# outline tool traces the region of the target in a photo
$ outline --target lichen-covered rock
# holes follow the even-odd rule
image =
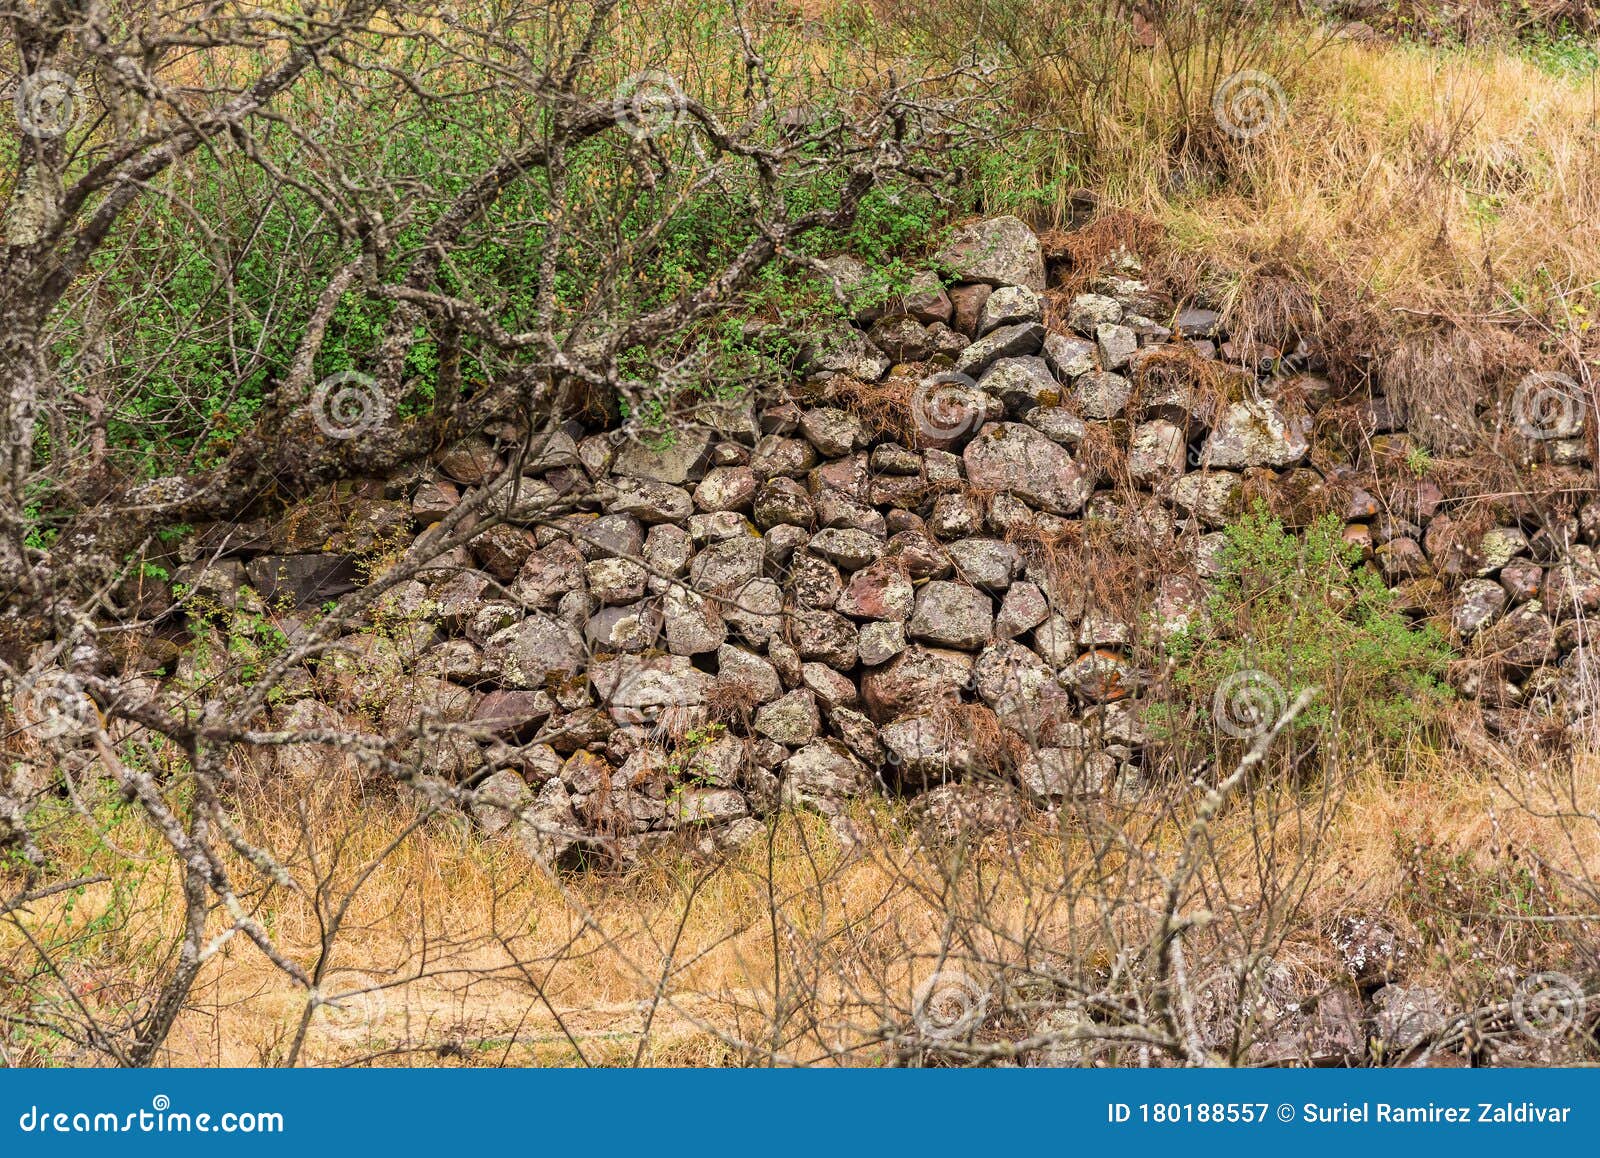
[[[947,581],[929,581],[917,594],[914,613],[908,628],[908,635],[914,639],[962,650],[976,650],[984,646],[992,636],[993,608],[989,596],[971,586]]]
[[[999,327],[970,344],[954,359],[954,371],[975,378],[981,375],[999,359],[1035,354],[1041,349],[1045,335],[1044,327],[1040,323],[1027,322]]]
[[[1044,359],[1033,355],[1000,358],[993,362],[978,381],[979,389],[999,399],[1011,413],[1020,414],[1041,406],[1050,407],[1058,405],[1063,395],[1063,389],[1051,373]]]
[[[905,650],[907,643],[904,621],[900,620],[888,620],[864,623],[858,632],[858,660],[864,667],[875,667],[884,663]]]
[[[1127,405],[1132,391],[1131,383],[1121,375],[1107,371],[1095,371],[1080,376],[1074,383],[1074,395],[1084,416],[1088,418],[1102,421],[1117,418]]]
[[[1283,413],[1274,403],[1265,400],[1230,404],[1223,412],[1201,450],[1201,463],[1214,468],[1249,467],[1289,467],[1301,461],[1309,450],[1309,443],[1299,423]]]
[[[865,791],[868,785],[868,774],[864,766],[840,744],[823,740],[808,744],[788,758],[784,764],[784,789],[803,803],[848,799]]]
[[[1203,526],[1209,528],[1221,528],[1244,512],[1244,500],[1241,476],[1225,471],[1202,471],[1188,473],[1174,483],[1172,491],[1173,502],[1180,510],[1198,519]]]
[[[1068,515],[1080,510],[1093,490],[1094,476],[1062,447],[1032,427],[1016,423],[999,423],[986,426],[967,447],[963,456],[968,481],[976,488],[991,491],[1008,491],[1049,513]]]
[[[723,644],[727,635],[726,625],[715,603],[679,585],[675,585],[666,592],[664,607],[664,624],[668,649],[673,655],[688,656],[715,651]]]
[[[573,677],[582,674],[588,658],[581,636],[571,626],[543,613],[537,613],[496,633],[487,640],[483,648],[485,673],[505,687],[530,689],[543,687],[549,677]]]
[[[1012,216],[1003,216],[974,223],[956,231],[934,257],[934,264],[960,281],[983,282],[998,286],[1023,286],[1040,294],[1046,289],[1043,253],[1038,239],[1022,221]]]
[[[910,616],[914,602],[914,589],[903,570],[893,565],[877,563],[854,572],[838,597],[835,606],[842,613],[853,618],[902,621]]]
[[[999,539],[971,538],[951,543],[948,550],[958,577],[967,583],[983,588],[998,591],[1008,588],[1022,564],[1020,553],[1014,546]]]
[[[760,734],[791,747],[800,747],[817,738],[821,722],[815,698],[811,691],[796,689],[761,707],[755,715],[754,728]]]
[[[1100,325],[1116,324],[1122,320],[1123,312],[1121,304],[1114,298],[1102,294],[1084,293],[1074,297],[1068,311],[1067,321],[1070,328],[1084,337],[1093,337]]]
[[[884,666],[865,672],[861,678],[861,690],[867,713],[874,721],[882,724],[910,711],[925,709],[938,704],[957,702],[972,678],[973,658],[970,654],[950,650],[911,645]]]
[[[1470,579],[1463,584],[1457,595],[1452,616],[1452,624],[1463,639],[1470,639],[1495,619],[1508,603],[1506,593],[1498,582],[1488,579]]]
[[[1041,301],[1037,293],[1023,285],[1011,285],[996,289],[985,301],[978,323],[978,335],[986,334],[997,327],[1025,322],[1041,322],[1043,318]]]
[[[1147,485],[1158,485],[1174,479],[1183,474],[1186,465],[1187,445],[1183,431],[1172,423],[1157,419],[1142,424],[1134,430],[1127,460],[1130,477],[1136,482]]]

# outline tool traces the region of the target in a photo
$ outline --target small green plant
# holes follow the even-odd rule
[[[1343,541],[1341,520],[1327,515],[1296,536],[1260,505],[1249,515],[1227,529],[1220,576],[1207,606],[1207,625],[1182,634],[1168,645],[1179,704],[1209,712],[1220,710],[1218,702],[1249,681],[1247,691],[1271,716],[1307,687],[1317,687],[1318,695],[1296,724],[1298,730],[1318,730],[1341,743],[1375,748],[1401,740],[1408,732],[1427,725],[1452,693],[1441,680],[1452,654],[1440,633],[1430,626],[1414,626],[1396,609],[1394,598],[1374,571],[1362,565],[1360,551]],[[1233,734],[1256,733],[1273,721],[1232,720]]]

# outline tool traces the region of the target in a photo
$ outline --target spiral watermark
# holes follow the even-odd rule
[[[1511,1010],[1514,1023],[1527,1036],[1540,1040],[1552,1040],[1566,1036],[1583,1021],[1587,1002],[1584,990],[1577,980],[1565,973],[1546,971],[1527,976],[1517,985],[1511,998]]]
[[[151,1102],[152,1108],[156,1111],[164,1111],[170,1108],[171,1102],[170,1097],[164,1094],[158,1094],[153,1097]]]
[[[82,90],[76,79],[69,74],[53,69],[43,69],[22,79],[16,89],[14,97],[15,112],[19,125],[26,134],[41,140],[57,139],[69,132],[77,120],[82,102]]]
[[[97,719],[95,708],[77,677],[59,669],[49,669],[29,676],[20,681],[13,700],[14,709],[24,731],[37,740],[52,740],[86,733],[92,729]]]
[[[319,382],[312,395],[310,409],[318,427],[329,439],[346,440],[358,437],[379,427],[387,420],[389,409],[388,399],[374,378],[355,371],[345,371],[330,375]]]
[[[339,992],[330,994],[318,993],[314,998],[317,1019],[326,1036],[347,1041],[361,1039],[382,1022],[388,1010],[388,1002],[382,984],[370,976],[362,973],[346,973]]]
[[[1583,393],[1577,382],[1565,374],[1550,371],[1528,373],[1519,383],[1513,395],[1511,406],[1512,419],[1518,432],[1529,441],[1544,441],[1577,437],[1583,429]]]
[[[1259,70],[1242,70],[1225,77],[1214,90],[1211,109],[1217,122],[1224,132],[1238,140],[1250,140],[1286,122],[1289,114],[1287,97],[1281,85],[1270,75]]]
[[[618,123],[630,136],[639,141],[653,138],[679,127],[687,119],[689,101],[678,81],[670,74],[657,70],[647,70],[632,75],[620,83],[613,95],[616,106],[615,116]]]
[[[1261,670],[1247,669],[1232,674],[1219,683],[1213,698],[1213,718],[1218,728],[1227,735],[1240,739],[1252,739],[1264,733],[1274,725],[1285,707],[1286,699],[1282,685]]]
[[[957,970],[940,970],[931,975],[918,987],[912,1013],[914,1025],[923,1037],[936,1041],[945,1041],[968,1033],[982,1023],[989,1001],[989,991],[969,976]]]
[[[977,430],[986,419],[987,411],[977,384],[970,376],[952,371],[945,371],[923,379],[914,391],[911,404],[913,419],[920,435],[927,441],[946,442],[958,439]]]

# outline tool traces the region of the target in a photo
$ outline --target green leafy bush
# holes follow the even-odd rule
[[[1304,688],[1316,686],[1318,694],[1296,724],[1299,730],[1329,730],[1342,747],[1373,748],[1395,744],[1413,730],[1427,726],[1451,694],[1441,679],[1453,655],[1441,634],[1430,625],[1414,625],[1396,609],[1394,598],[1373,570],[1362,565],[1360,551],[1342,540],[1342,522],[1330,514],[1296,536],[1260,506],[1227,530],[1219,578],[1207,607],[1206,625],[1179,636],[1168,645],[1174,663],[1173,688],[1180,702],[1221,716],[1226,698],[1239,688],[1271,714],[1289,704]],[[1253,733],[1272,723],[1233,718],[1232,734]],[[1225,733],[1229,722],[1217,720]]]

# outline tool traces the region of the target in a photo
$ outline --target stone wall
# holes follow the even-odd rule
[[[737,844],[762,830],[760,817],[787,801],[839,819],[853,796],[887,790],[949,813],[967,800],[961,783],[983,780],[982,807],[1045,807],[1069,795],[1138,792],[1147,777],[1134,635],[1177,631],[1203,614],[1223,527],[1258,499],[1295,527],[1330,511],[1411,615],[1437,622],[1469,659],[1459,689],[1494,714],[1556,699],[1599,593],[1591,547],[1600,531],[1583,425],[1557,397],[1522,397],[1507,452],[1533,482],[1524,492],[1485,494],[1473,471],[1433,471],[1380,396],[1342,396],[1304,351],[1247,350],[1230,341],[1216,312],[1158,301],[1130,258],[1086,293],[1056,292],[1038,239],[1013,217],[966,227],[899,299],[871,302],[863,268],[846,256],[828,263],[855,323],[820,330],[787,397],[759,399],[723,429],[684,429],[664,448],[571,424],[524,467],[524,518],[496,526],[386,597],[375,625],[303,679],[272,710],[283,727],[347,723],[359,713],[392,730],[474,721],[497,739],[449,737],[426,747],[427,770],[481,781],[475,815],[486,831],[516,836],[539,855],[568,863],[585,850],[620,864],[676,834],[707,850]],[[307,609],[364,581],[352,559],[386,539],[425,531],[504,462],[487,436],[448,450],[427,476],[359,486],[232,536],[221,554],[178,575],[186,589],[232,608],[258,599]],[[1116,567],[1128,593],[1103,599],[1099,579]],[[279,758],[290,775],[316,771],[304,752]],[[550,517],[563,495],[582,509]]]

